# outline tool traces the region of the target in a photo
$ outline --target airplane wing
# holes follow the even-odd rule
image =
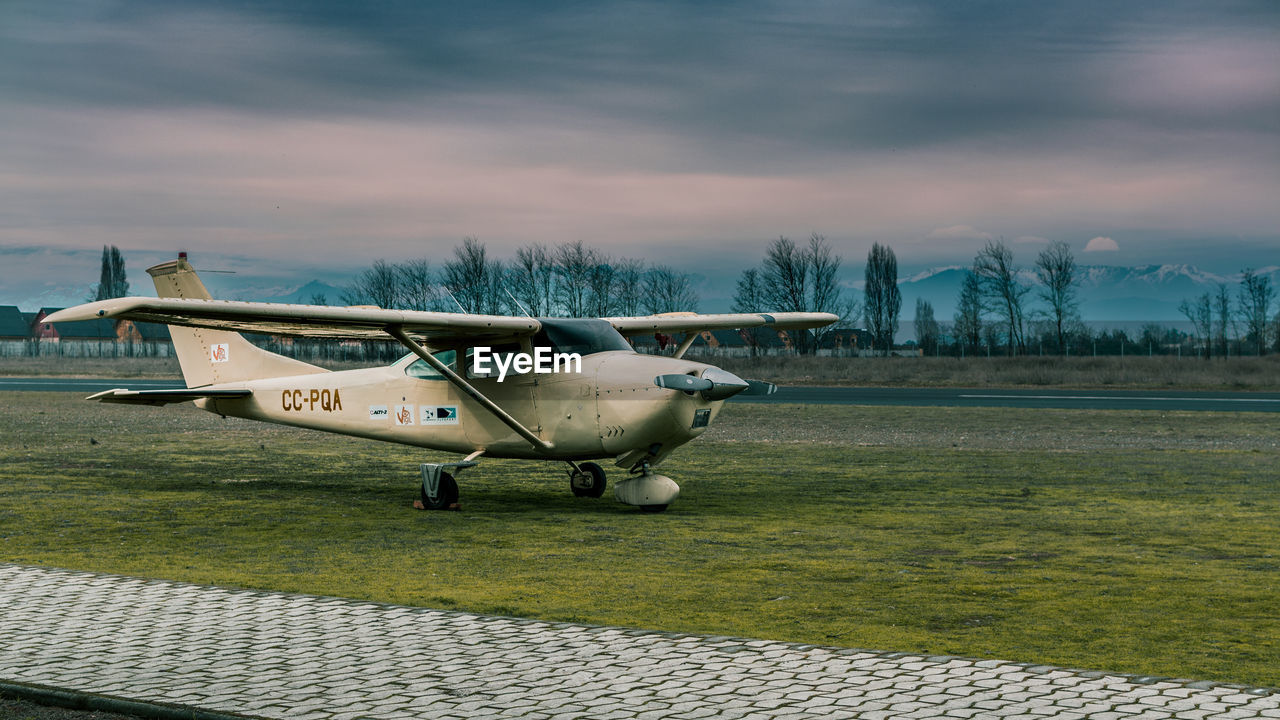
[[[676,313],[641,317],[622,317],[604,318],[624,336],[652,333],[697,332],[705,330],[736,329],[755,327],[766,327],[774,329],[797,329],[823,327],[839,320],[837,315],[830,313],[806,312],[783,312],[779,313],[713,314]]]
[[[399,328],[409,335],[422,338],[432,345],[446,344],[455,340],[489,340],[512,339],[537,332],[542,325],[532,318],[355,307],[338,307],[191,299],[128,297],[93,302],[59,311],[45,318],[46,323],[112,318],[275,335],[361,339],[386,339],[390,328]]]
[[[184,388],[145,390],[131,390],[119,388],[96,393],[85,399],[108,403],[150,405],[155,406],[190,401],[201,398],[238,398],[252,396],[252,390],[237,388],[207,389],[188,389]]]

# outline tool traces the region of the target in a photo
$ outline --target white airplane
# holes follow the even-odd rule
[[[485,457],[566,461],[574,495],[600,498],[606,487],[605,471],[594,460],[611,459],[629,475],[613,485],[616,499],[649,512],[662,511],[680,494],[676,482],[653,471],[673,450],[703,433],[729,397],[739,393],[772,393],[772,384],[744,380],[720,368],[682,358],[700,331],[765,326],[779,330],[823,327],[839,319],[830,313],[714,314],[672,313],[658,316],[593,319],[538,318],[213,300],[183,253],[178,260],[149,267],[159,298],[128,297],[94,302],[55,312],[45,320],[55,323],[111,317],[168,324],[187,388],[151,390],[112,389],[89,397],[103,402],[154,405],[191,401],[208,412],[406,444],[465,455],[461,461],[421,464],[421,505],[428,509],[457,508],[458,488],[454,475]],[[244,339],[237,331],[314,338],[397,339],[411,352],[390,366],[335,372],[263,350]],[[672,357],[637,354],[625,337],[642,334],[687,333]]]

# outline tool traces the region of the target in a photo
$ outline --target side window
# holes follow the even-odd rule
[[[411,377],[422,379],[439,380],[444,379],[441,374],[424,360],[420,358],[405,368],[405,373]],[[456,350],[445,350],[433,354],[435,358],[439,360],[445,365],[456,372]]]

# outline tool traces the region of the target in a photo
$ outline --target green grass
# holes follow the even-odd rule
[[[574,499],[558,465],[490,460],[461,476],[463,513],[413,511],[416,463],[430,458],[420,450],[211,417],[185,406],[162,409],[98,406],[66,394],[9,393],[0,398],[0,560],[529,617],[790,640],[832,645],[963,655],[1280,686],[1280,454],[1274,443],[1280,416],[1266,414],[1045,412],[1032,410],[731,406],[714,432],[677,452],[662,468],[683,486],[682,496],[665,515],[646,515],[612,501]],[[993,448],[1011,427],[1030,436],[1103,437],[1084,449]],[[874,427],[896,439],[892,444],[858,445],[856,427]],[[957,427],[978,447],[956,446],[942,429]],[[1222,445],[1252,425],[1245,442]]]

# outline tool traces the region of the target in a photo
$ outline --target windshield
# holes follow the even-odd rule
[[[554,352],[565,353],[577,353],[583,356],[606,351],[634,351],[628,341],[605,320],[594,319],[538,318],[542,326],[540,331],[532,337],[533,347],[550,347]]]

